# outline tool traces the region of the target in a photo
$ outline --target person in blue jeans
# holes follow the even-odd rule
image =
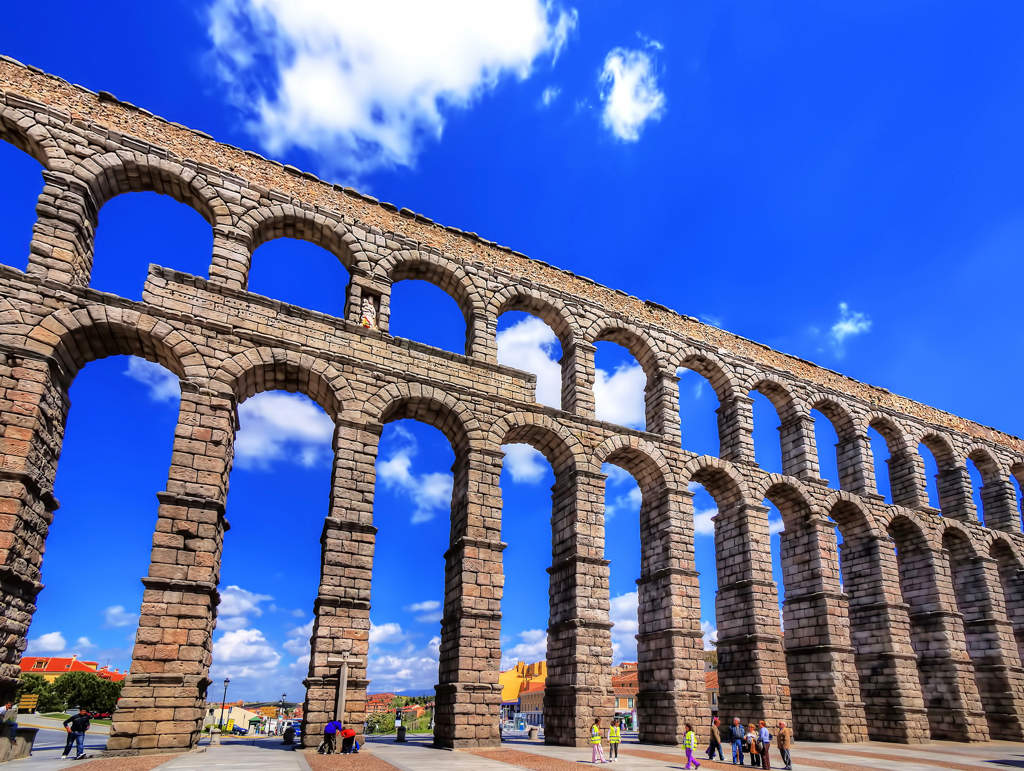
[[[85,735],[90,727],[90,718],[88,714],[84,714],[80,712],[64,721],[63,725],[68,733],[68,740],[63,754],[62,759],[68,758],[72,748],[73,744],[77,744],[77,754],[74,759],[81,759],[85,757],[84,748],[84,741]]]
[[[743,748],[742,746],[745,734],[745,730],[738,717],[734,717],[732,725],[729,730],[729,739],[732,745],[733,764],[744,765],[743,758]]]

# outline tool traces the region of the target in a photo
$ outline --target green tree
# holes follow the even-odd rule
[[[394,712],[388,711],[384,712],[370,714],[367,718],[368,729],[373,733],[389,733],[395,729],[395,719]]]
[[[36,709],[38,713],[57,712],[63,711],[64,707],[63,700],[53,692],[52,686],[42,675],[29,673],[22,676],[22,684],[17,691],[15,698],[19,700],[23,695],[34,694],[39,696]]]
[[[115,683],[88,672],[70,672],[59,677],[52,685],[53,692],[62,699],[66,707],[76,707],[88,711],[113,712],[120,694],[123,682]]]

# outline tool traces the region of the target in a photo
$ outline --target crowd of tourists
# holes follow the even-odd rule
[[[744,755],[748,758],[750,767],[770,769],[770,750],[773,743],[778,747],[784,771],[791,771],[792,765],[790,751],[792,740],[792,730],[782,721],[778,722],[777,733],[773,735],[763,719],[756,724],[750,723],[744,727],[739,717],[734,717],[725,739],[731,744],[733,765],[745,766]],[[706,753],[709,759],[713,759],[715,753],[724,762],[722,736],[718,717],[713,720],[710,731],[710,740]],[[687,768],[691,767],[689,750]]]
[[[793,733],[782,720],[777,724],[777,734],[772,734],[765,721],[761,719],[758,724],[751,723],[744,727],[737,716],[729,728],[725,739],[731,745],[733,765],[745,766],[745,755],[751,767],[771,770],[770,751],[773,742],[779,751],[784,771],[793,771],[790,751]],[[599,719],[595,718],[590,730],[590,742],[592,749],[592,763],[616,762],[621,741],[621,721],[616,717],[607,733],[609,748],[608,759],[605,758],[602,743],[604,736]],[[717,754],[720,761],[724,762],[723,741],[719,718],[715,717],[711,725],[706,755],[710,761]],[[692,756],[699,743],[691,723],[686,723],[683,747],[687,757],[686,769],[698,769],[701,764]]]

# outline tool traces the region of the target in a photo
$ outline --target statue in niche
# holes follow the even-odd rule
[[[376,299],[372,296],[364,296],[361,300],[361,323],[364,328],[373,329],[377,329],[377,308]]]

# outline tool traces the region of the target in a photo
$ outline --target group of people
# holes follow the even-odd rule
[[[617,762],[619,745],[621,740],[622,721],[618,718],[613,719],[612,726],[608,729],[607,738],[609,745],[609,757],[605,760],[602,744],[602,731],[599,718],[595,718],[590,733],[590,743],[592,747],[592,763]]]
[[[756,725],[751,723],[744,727],[739,718],[733,718],[733,722],[728,731],[727,739],[731,745],[733,765],[744,766],[744,754],[749,755],[750,766],[770,770],[770,749],[774,740],[779,750],[784,771],[791,771],[792,765],[790,751],[792,740],[792,730],[786,726],[785,721],[780,721],[777,728],[777,735],[772,734],[763,719]],[[724,761],[719,719],[714,718],[710,732],[710,741],[707,751],[708,758],[712,759],[717,751],[720,760]]]
[[[327,723],[324,732],[324,740],[318,748],[318,754],[334,754],[337,750],[337,737],[341,737],[341,754],[359,753],[359,747],[356,737],[356,731],[350,728],[345,728],[339,720],[332,720]]]

